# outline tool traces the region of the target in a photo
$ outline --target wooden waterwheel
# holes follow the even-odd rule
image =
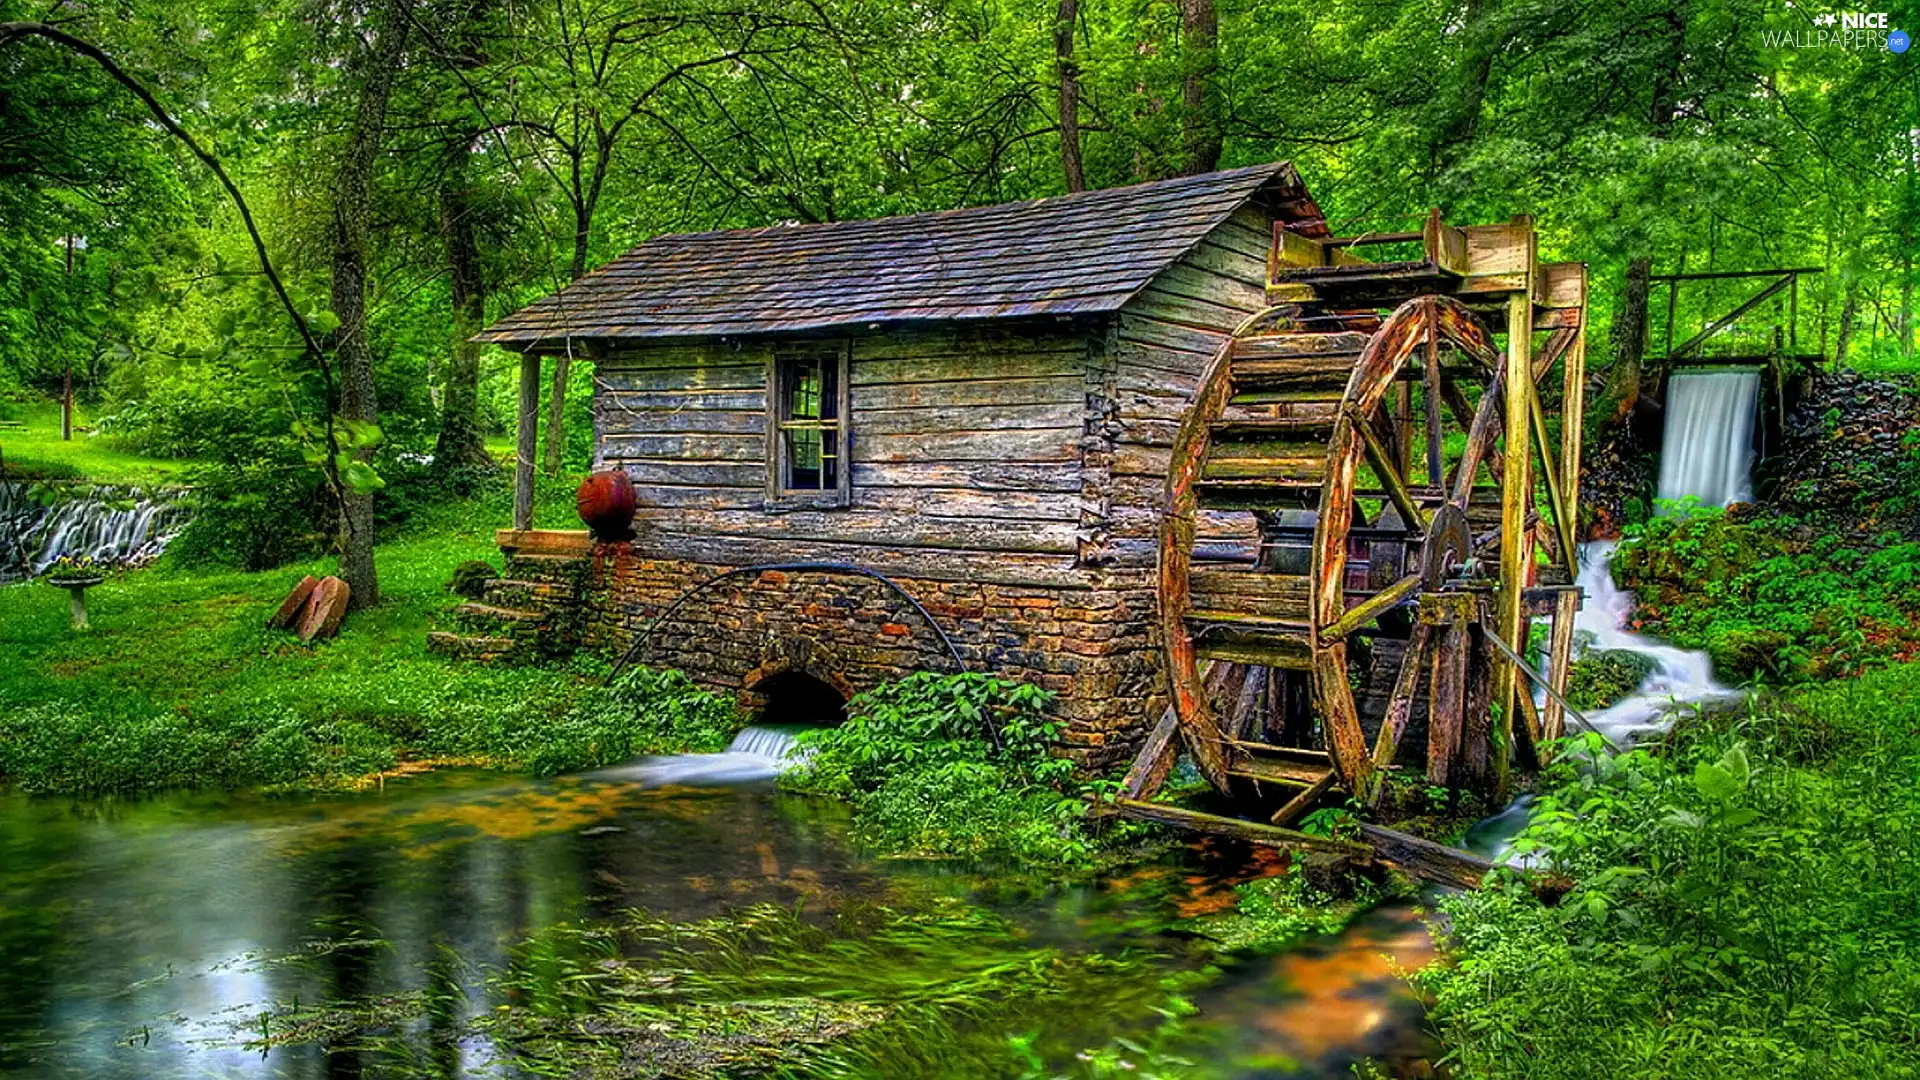
[[[1160,533],[1159,588],[1170,709],[1130,775],[1129,797],[1159,784],[1176,730],[1203,775],[1224,794],[1284,799],[1272,821],[1290,821],[1336,785],[1371,803],[1387,769],[1417,769],[1436,785],[1504,787],[1511,760],[1532,764],[1540,740],[1557,736],[1578,591],[1571,586],[1584,309],[1583,267],[1534,265],[1531,222],[1453,230],[1432,214],[1420,233],[1319,241],[1276,230],[1269,309],[1248,320],[1212,358],[1174,439]],[[1539,708],[1516,663],[1534,616],[1550,616],[1547,708]],[[1354,247],[1398,242],[1415,254],[1392,262],[1362,262]],[[1559,431],[1549,424],[1540,389],[1560,369]],[[1257,523],[1257,542],[1246,543],[1248,517]]]

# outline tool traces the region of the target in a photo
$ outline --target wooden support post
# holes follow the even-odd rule
[[[1572,523],[1575,535],[1579,535],[1578,515],[1579,507],[1581,450],[1583,434],[1585,379],[1585,336],[1587,313],[1583,286],[1578,329],[1563,358],[1562,429],[1560,464],[1562,469],[1561,496],[1569,514],[1575,519]]]
[[[1577,591],[1567,590],[1556,596],[1550,634],[1549,659],[1549,694],[1542,721],[1542,740],[1549,741],[1564,737],[1565,715],[1563,701],[1568,683],[1575,618],[1581,598]]]
[[[1469,637],[1465,621],[1455,621],[1445,626],[1438,647],[1433,650],[1433,665],[1429,694],[1427,775],[1430,784],[1446,786],[1456,783],[1455,766],[1458,759],[1465,708]]]
[[[1531,355],[1532,307],[1529,288],[1515,291],[1508,300],[1502,488],[1503,497],[1498,635],[1517,650],[1523,648],[1524,592],[1528,576],[1527,511],[1531,486],[1530,418],[1528,400],[1532,387]],[[1494,738],[1493,771],[1497,798],[1504,800],[1509,790],[1515,714],[1515,674],[1507,664],[1494,665],[1495,677],[1491,704],[1500,711],[1499,729]]]
[[[1529,384],[1527,391],[1529,409],[1553,515],[1557,545],[1561,550],[1561,559],[1571,577],[1578,578],[1578,565],[1574,524],[1569,519],[1570,510],[1562,495],[1561,484],[1563,477],[1551,444],[1543,406],[1535,387]]]
[[[537,450],[541,360],[537,353],[529,352],[521,356],[516,434],[517,438],[513,514],[513,528],[518,531],[531,530],[533,518],[533,490]]]

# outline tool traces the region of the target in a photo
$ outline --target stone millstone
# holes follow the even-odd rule
[[[309,598],[319,584],[319,580],[308,574],[293,588],[267,622],[267,627],[271,629],[293,629],[299,622],[308,605]]]
[[[318,583],[311,596],[299,626],[298,637],[304,643],[319,638],[329,638],[336,635],[345,616],[350,595],[350,588],[344,580],[330,575]]]

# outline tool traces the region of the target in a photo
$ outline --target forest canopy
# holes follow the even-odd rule
[[[1634,370],[1666,298],[1647,273],[1820,266],[1799,295],[1802,346],[1861,365],[1902,365],[1913,350],[1917,59],[1890,51],[1886,36],[1821,45],[1814,11],[1768,0],[1058,0],[1054,3],[840,0],[408,0],[233,4],[0,0],[0,23],[46,22],[108,54],[222,162],[249,203],[294,304],[330,352],[318,363],[270,292],[235,207],[209,171],[96,63],[41,36],[0,35],[0,396],[18,403],[57,393],[70,374],[100,436],[142,453],[197,458],[224,467],[201,482],[305,502],[363,499],[396,456],[485,465],[485,439],[512,427],[513,357],[464,342],[486,323],[658,233],[846,219],[999,202],[1281,159],[1293,161],[1341,234],[1406,228],[1432,205],[1459,221],[1535,215],[1547,257],[1589,262],[1594,282],[1593,368]],[[590,365],[555,365],[542,462],[552,473],[585,460]],[[1684,296],[1680,324],[1739,300],[1737,281]]]

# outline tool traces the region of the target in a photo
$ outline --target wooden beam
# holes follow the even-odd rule
[[[1117,797],[1114,804],[1122,815],[1136,819],[1174,826],[1210,834],[1231,837],[1255,843],[1291,849],[1331,852],[1365,860],[1372,856],[1372,849],[1366,844],[1313,835],[1270,825],[1204,813],[1166,804]]]
[[[1330,769],[1321,778],[1297,794],[1271,816],[1270,823],[1276,826],[1286,826],[1303,814],[1318,800],[1331,790],[1336,781],[1336,773]]]
[[[535,464],[537,452],[539,401],[541,396],[540,375],[541,357],[538,353],[528,352],[521,355],[516,426],[516,456],[514,477],[513,528],[518,532],[532,529]]]
[[[1349,409],[1349,418],[1362,436],[1366,456],[1374,472],[1410,529],[1425,529],[1428,521],[1407,490],[1407,485],[1394,464],[1393,453],[1381,440],[1366,419]]]
[[[1528,582],[1527,514],[1531,482],[1530,421],[1528,399],[1531,388],[1532,303],[1528,294],[1519,291],[1508,298],[1505,382],[1504,438],[1502,476],[1501,560],[1498,635],[1508,642],[1520,642],[1523,619],[1523,591]],[[1515,675],[1509,666],[1496,665],[1491,704],[1499,713],[1500,730],[1494,741],[1493,766],[1496,798],[1504,799],[1509,787],[1513,739]]]
[[[1405,575],[1391,585],[1349,609],[1333,624],[1320,630],[1319,635],[1322,642],[1342,639],[1409,597],[1420,586],[1420,574]]]
[[[1543,405],[1535,387],[1530,383],[1526,388],[1534,435],[1537,444],[1563,562],[1572,578],[1577,578],[1579,570],[1574,527],[1568,516],[1570,511],[1563,498],[1561,487],[1563,478],[1550,442]]]
[[[1581,602],[1579,591],[1569,590],[1558,595],[1555,600],[1555,608],[1550,627],[1548,701],[1542,720],[1542,739],[1549,741],[1563,737],[1565,722],[1564,696],[1568,683],[1575,618]]]
[[[1402,661],[1381,726],[1376,736],[1373,757],[1376,767],[1384,769],[1391,765],[1411,715],[1420,669],[1426,657],[1433,630],[1433,625],[1422,622],[1416,624],[1403,654]]]
[[[1149,799],[1161,789],[1175,762],[1176,737],[1179,730],[1178,713],[1169,705],[1149,734],[1121,783],[1120,792],[1122,797],[1136,800]]]
[[[1786,288],[1793,279],[1790,275],[1778,280],[1714,321],[1692,338],[1670,351],[1666,359],[1670,361],[1676,357],[1686,355],[1703,344],[1709,338],[1764,301]]]
[[[1497,864],[1476,855],[1382,826],[1362,823],[1360,834],[1372,848],[1375,858],[1416,879],[1467,889],[1478,888],[1487,872],[1497,869]]]

